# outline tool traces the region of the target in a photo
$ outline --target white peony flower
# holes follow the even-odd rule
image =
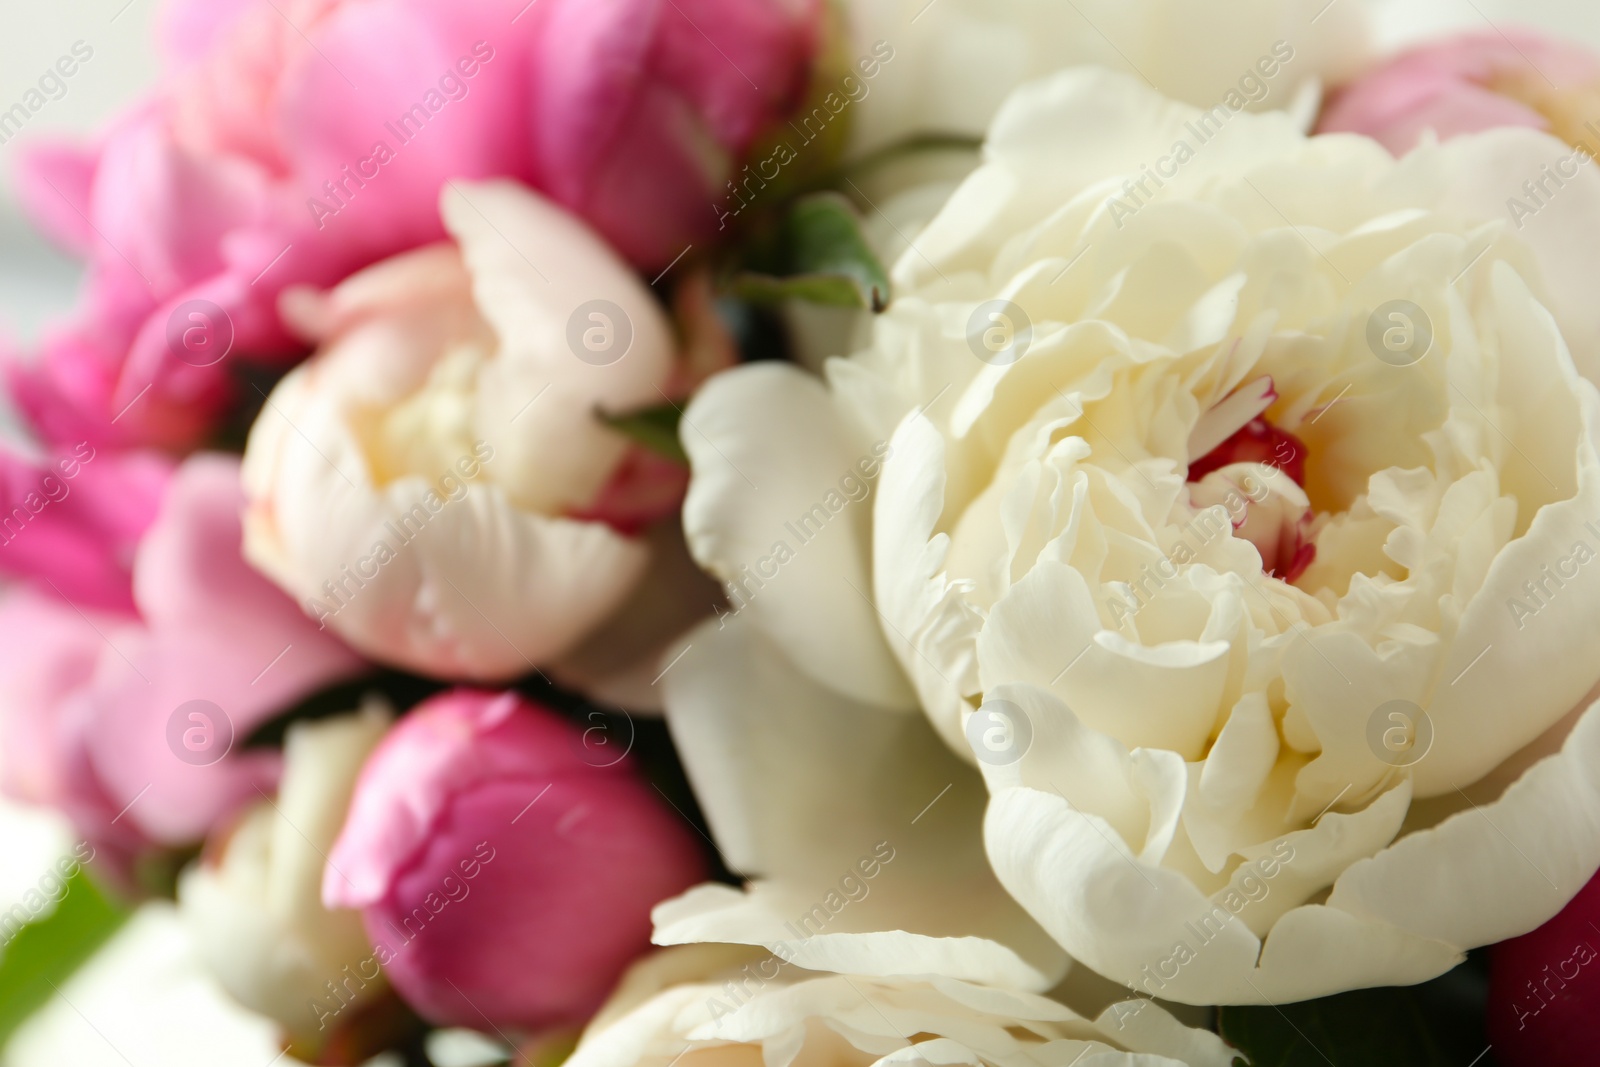
[[[283,776],[276,801],[264,800],[246,812],[213,854],[187,869],[179,881],[179,909],[205,965],[240,1004],[278,1021],[296,1044],[309,1053],[330,1036],[333,1024],[348,1006],[366,1002],[386,987],[357,911],[325,909],[320,898],[326,855],[343,825],[358,772],[393,720],[380,701],[347,716],[292,725],[286,738]]]
[[[1305,138],[1287,116],[1195,111],[1119,74],[1078,70],[1024,88],[1001,111],[977,170],[898,262],[896,303],[877,323],[873,348],[828,364],[821,379],[773,364],[714,379],[686,413],[694,476],[684,515],[692,550],[726,585],[733,608],[815,686],[884,710],[920,703],[948,743],[980,764],[992,795],[984,829],[999,880],[1072,957],[1139,992],[1186,1003],[1270,1002],[1434,977],[1476,946],[1526,932],[1554,914],[1600,866],[1600,716],[1586,714],[1600,629],[1600,413],[1600,315],[1587,289],[1599,272],[1600,177],[1586,172],[1519,233],[1502,202],[1568,148],[1532,130],[1503,130],[1419,149],[1400,162],[1361,137]]]
[[[583,224],[526,188],[499,182],[446,185],[440,207],[455,242],[408,253],[358,273],[326,294],[295,291],[285,298],[284,314],[323,349],[278,384],[252,429],[244,462],[246,556],[354,647],[376,659],[433,676],[493,680],[514,677],[571,652],[633,593],[652,561],[652,547],[638,532],[676,509],[682,474],[675,465],[647,454],[602,422],[597,412],[620,414],[665,403],[680,370],[667,317],[632,271]]]

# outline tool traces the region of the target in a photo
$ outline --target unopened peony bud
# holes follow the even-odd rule
[[[746,160],[745,155],[761,136],[791,117],[803,101],[821,34],[822,4],[816,0],[619,0],[546,0],[545,20],[535,45],[531,123],[543,190],[586,219],[631,261],[646,267],[665,267],[690,245],[715,238],[722,219],[744,201],[728,197],[734,188],[751,197],[779,176],[784,159]],[[747,174],[741,165],[756,162]]]
[[[331,907],[360,907],[379,959],[395,989],[421,1014],[437,1024],[541,1029],[580,1023],[597,1009],[628,962],[649,947],[650,907],[699,880],[704,866],[691,830],[659,800],[624,759],[586,747],[584,732],[516,695],[457,690],[428,701],[400,722],[370,759],[359,781],[348,821],[324,872],[323,899]]]

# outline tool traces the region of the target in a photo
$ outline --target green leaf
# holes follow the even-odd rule
[[[1223,1037],[1242,1052],[1248,1067],[1388,1067],[1461,1067],[1480,1051],[1450,1018],[1451,1012],[1440,1010],[1434,991],[1425,988],[1372,988],[1311,1001],[1279,1006],[1221,1007],[1217,1026]]]
[[[683,414],[677,406],[667,404],[622,415],[612,415],[598,411],[599,418],[607,425],[649,450],[674,461],[687,465],[688,459],[679,440],[678,429]]]
[[[879,148],[836,169],[822,178],[821,183],[829,187],[839,187],[846,181],[862,178],[881,168],[887,167],[908,159],[933,153],[959,154],[975,158],[981,150],[984,138],[964,134],[942,133],[927,133],[907,137]]]
[[[0,1049],[29,1015],[42,1006],[92,954],[118,930],[131,912],[103,893],[81,868],[66,880],[66,892],[52,912],[22,927],[0,952],[0,1039]],[[0,930],[11,930],[7,923]]]
[[[864,302],[863,293],[854,280],[838,275],[812,274],[781,278],[752,272],[736,276],[730,288],[731,294],[750,302],[760,304],[775,304],[787,299],[838,307],[860,308],[872,306]]]
[[[770,303],[785,299],[882,311],[890,301],[890,284],[887,274],[861,231],[859,216],[849,201],[839,193],[825,192],[798,199],[765,248],[758,249],[751,269],[735,275],[730,286],[732,294],[755,303]]]

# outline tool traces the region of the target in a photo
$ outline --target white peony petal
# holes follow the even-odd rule
[[[1553,309],[1580,371],[1592,381],[1600,381],[1600,316],[1585,280],[1600,272],[1600,250],[1589,236],[1600,229],[1600,174],[1585,164],[1559,186],[1553,211],[1531,210],[1541,206],[1523,197],[1523,183],[1544,178],[1542,167],[1573,158],[1574,149],[1553,136],[1532,129],[1500,128],[1419,147],[1403,159],[1391,182],[1398,189],[1428,184],[1441,207],[1469,217],[1515,220],[1517,237],[1531,248],[1538,260],[1543,281],[1553,296]],[[1509,209],[1516,202],[1529,210],[1520,214]]]
[[[874,598],[885,620],[884,633],[917,690],[924,708],[940,734],[959,752],[965,749],[960,737],[962,715],[969,707],[964,697],[977,689],[974,655],[978,620],[942,572],[948,539],[933,536],[944,502],[943,441],[929,420],[913,412],[895,431],[874,511]]]
[[[1187,133],[1184,124],[1195,116],[1193,109],[1152,94],[1137,78],[1088,66],[1020,87],[1006,102],[991,125],[985,147],[986,163],[961,187],[918,239],[918,253],[908,252],[896,266],[896,283],[908,287],[929,283],[940,271],[985,270],[1007,237],[1045,217],[1068,197],[1110,175],[1137,174],[1140,167],[1163,156]],[[1191,186],[1221,172],[1235,171],[1302,141],[1292,119],[1280,113],[1238,116],[1174,180],[1179,186]],[[1238,127],[1247,127],[1251,137],[1238,136]],[[1028,174],[1027,183],[1018,182],[1017,172]]]
[[[1052,969],[1046,973],[1006,946],[982,936],[936,936],[899,929],[873,929],[893,921],[888,903],[868,909],[855,907],[876,891],[896,894],[904,905],[904,887],[883,888],[859,873],[844,873],[835,885],[811,898],[796,879],[754,882],[743,892],[723,885],[703,885],[658,906],[653,913],[656,944],[671,945],[717,942],[763,946],[787,964],[804,969],[884,977],[944,976],[1021,990],[1044,991],[1058,982],[1066,961],[1043,949]],[[912,909],[896,908],[901,926],[924,929],[926,907]],[[960,911],[968,915],[986,906],[979,897],[962,899]],[[993,927],[993,923],[969,922],[971,928]],[[1035,936],[1035,947],[1044,948],[1044,939]]]
[[[1238,995],[1239,975],[1252,973],[1261,943],[1242,922],[1222,921],[1204,942],[1189,926],[1210,916],[1214,906],[1182,874],[1140,862],[1112,827],[1098,816],[1075,808],[1063,797],[1026,788],[1007,788],[994,794],[984,826],[991,861],[1002,883],[1077,960],[1139,992],[1168,999],[1206,1003],[1226,1002]],[[1189,947],[1191,958],[1170,975],[1162,968],[1180,944]]]
[[[448,183],[440,194],[441,211],[471,273],[477,306],[497,334],[500,353],[484,367],[476,396],[480,430],[503,451],[496,474],[527,509],[549,511],[585,506],[618,460],[627,443],[598,420],[595,412],[626,413],[664,403],[661,391],[673,371],[675,343],[665,316],[637,274],[574,216],[522,186],[510,182]],[[580,358],[572,342],[575,322],[579,343],[590,329],[599,345],[628,345],[619,357]]]
[[[1292,59],[1251,90],[1251,108],[1284,107],[1300,86],[1356,72],[1365,54],[1369,14],[1358,5],[1323,8],[1319,0],[1249,0],[1204,13],[1179,0],[1076,0],[1071,6],[1032,0],[899,0],[852,0],[848,3],[855,54],[888,56],[852,110],[851,151],[864,153],[922,134],[981,134],[1009,94],[1031,80],[1065,67],[1105,67],[1149,77],[1162,93],[1206,107],[1239,88],[1240,78],[1292,42]]]
[[[441,192],[441,211],[459,246],[435,245],[374,265],[326,293],[297,292],[287,299],[285,312],[322,344],[317,354],[281,380],[251,430],[243,469],[247,501],[245,556],[299,601],[302,609],[372,659],[439,678],[497,682],[525,674],[571,650],[619,607],[652,561],[649,544],[598,522],[571,519],[601,497],[629,444],[600,417],[657,405],[678,361],[667,317],[632,270],[575,217],[515,182],[451,183]],[[586,331],[609,332],[621,350],[612,359],[585,346]],[[540,272],[540,256],[557,256],[562,268]],[[605,330],[584,317],[604,311]]]
[[[839,417],[825,388],[816,379],[794,368],[769,363],[711,379],[687,409],[680,434],[695,474],[684,507],[685,528],[694,557],[723,582],[737,613],[747,613],[782,646],[805,674],[861,701],[892,708],[906,707],[912,700],[904,678],[885,645],[871,598],[870,530],[872,503],[869,493],[888,445],[855,437]]]
[[[1358,858],[1374,854],[1398,827],[1409,793],[1401,790],[1388,802],[1352,816],[1327,816],[1317,828],[1290,835],[1271,863],[1260,863],[1268,849],[1259,849],[1250,884],[1236,874],[1233,887],[1207,899],[1185,876],[1136,858],[1109,824],[1056,796],[1023,787],[996,791],[985,823],[991,858],[1003,883],[1077,959],[1143,995],[1193,1004],[1282,1002],[1311,998],[1379,981],[1418,982],[1438,975],[1462,959],[1462,950],[1421,933],[1320,905],[1295,906]],[[1264,944],[1250,928],[1253,923],[1272,926]],[[1315,969],[1303,966],[1307,957],[1319,961]]]
[[[1199,759],[1213,730],[1228,668],[1226,642],[1176,642],[1147,649],[1102,629],[1086,583],[1076,569],[1048,561],[1033,567],[995,606],[977,642],[984,691],[1008,682],[1025,682],[1046,688],[1066,702],[1085,723],[1131,747],[1150,745],[1171,749],[1187,759]]]
[[[1589,690],[1595,680],[1593,664],[1584,653],[1600,640],[1600,567],[1581,564],[1600,550],[1600,396],[1589,382],[1571,382],[1572,371],[1551,318],[1533,303],[1524,283],[1507,271],[1495,280],[1508,291],[1502,305],[1507,320],[1519,311],[1528,317],[1516,334],[1517,360],[1530,366],[1504,372],[1507,378],[1546,395],[1519,403],[1510,417],[1576,424],[1579,449],[1559,467],[1531,447],[1510,464],[1535,464],[1553,479],[1575,479],[1576,493],[1539,509],[1524,535],[1500,550],[1472,601],[1466,605],[1432,700],[1423,705],[1434,722],[1434,747],[1414,768],[1420,796],[1438,795],[1466,785],[1492,770],[1498,762],[1548,729]],[[1546,377],[1536,360],[1564,371],[1572,389],[1563,397],[1556,372]],[[1542,474],[1523,465],[1524,476],[1547,490]]]
[[[1208,754],[1198,783],[1200,798],[1212,808],[1241,811],[1253,804],[1276,762],[1280,746],[1270,709],[1264,694],[1253,693],[1244,695],[1234,707]]]
[[[1233,1055],[1214,1033],[1186,1030],[1159,1007],[1147,1001],[1137,1013],[1090,1022],[1058,1002],[1022,992],[978,986],[944,977],[926,982],[801,971],[769,959],[730,958],[699,946],[671,950],[637,964],[614,998],[589,1027],[569,1061],[575,1067],[662,1067],[678,1060],[691,1065],[848,1065],[924,1063],[1019,1067],[1081,1063],[1109,1067],[1226,1067]]]
[[[743,619],[704,624],[691,635],[686,652],[664,677],[669,725],[724,858],[732,867],[761,879],[747,892],[704,886],[658,909],[656,938],[661,943],[714,940],[771,946],[781,940],[785,959],[859,973],[951,973],[1026,988],[1049,988],[1066,966],[1062,956],[996,883],[983,854],[980,836],[984,789],[973,772],[948,752],[920,717],[883,716],[806,678],[760,631]]]

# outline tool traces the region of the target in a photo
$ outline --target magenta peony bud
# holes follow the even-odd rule
[[[1579,46],[1519,29],[1508,34],[1492,31],[1470,33],[1410,50],[1345,86],[1332,96],[1318,124],[1318,133],[1355,132],[1374,138],[1396,155],[1404,155],[1430,131],[1442,139],[1499,127],[1516,126],[1545,130],[1570,143],[1600,150],[1600,131],[1591,127],[1600,103],[1600,57]]]
[[[1600,1047],[1600,1015],[1595,1009],[1600,1000],[1600,877],[1593,878],[1553,919],[1528,934],[1492,946],[1487,1028],[1498,1063],[1505,1067],[1559,1067],[1596,1062],[1594,1050]]]
[[[741,170],[751,145],[796,112],[807,90],[813,58],[820,44],[822,3],[807,0],[544,0],[543,24],[535,43],[531,124],[541,189],[588,221],[629,259],[646,268],[665,267],[690,244],[713,240],[727,214],[776,178],[779,161],[770,161],[767,174]]]
[[[598,1008],[625,967],[649,946],[651,907],[703,878],[703,860],[692,831],[609,746],[586,746],[584,731],[516,695],[457,690],[427,701],[399,722],[370,758],[359,777],[347,822],[327,860],[322,895],[327,906],[360,908],[377,958],[395,989],[421,1014],[440,1025],[544,1027],[578,1025]]]

